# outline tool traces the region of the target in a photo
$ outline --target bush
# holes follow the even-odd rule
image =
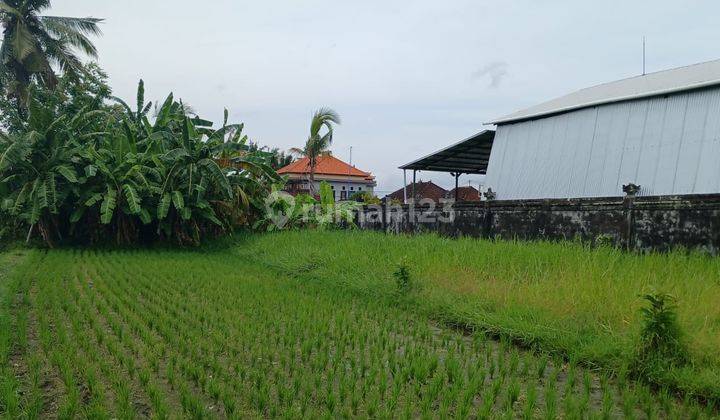
[[[376,196],[369,192],[365,191],[356,192],[350,196],[349,200],[370,205],[377,205],[381,204],[381,200]]]
[[[400,263],[397,268],[393,275],[395,279],[396,285],[396,292],[401,295],[404,295],[408,293],[412,290],[412,286],[410,268],[405,257]]]
[[[642,296],[649,305],[641,309],[643,321],[635,362],[632,370],[644,377],[651,378],[655,376],[653,371],[662,370],[667,367],[682,366],[689,361],[688,351],[683,339],[683,335],[677,321],[675,299],[670,295],[662,293],[650,293]]]

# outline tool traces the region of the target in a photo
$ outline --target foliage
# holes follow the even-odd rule
[[[401,262],[398,265],[397,269],[393,272],[393,276],[395,279],[397,292],[401,295],[407,294],[412,288],[410,269],[407,258],[403,258]]]
[[[325,153],[329,153],[329,148],[333,141],[334,127],[335,124],[340,124],[340,116],[333,110],[329,108],[321,108],[314,113],[311,122],[309,136],[303,148],[292,148],[291,152],[308,158],[310,169],[309,180],[311,194],[315,194],[315,172],[318,158]]]
[[[254,228],[270,231],[305,228],[329,229],[336,228],[355,227],[354,220],[359,203],[353,202],[335,202],[331,187],[327,182],[321,181],[320,186],[320,201],[307,194],[299,194],[294,197],[285,192],[279,190],[279,185],[274,186],[274,190],[265,204],[265,210],[263,216],[255,223]]]
[[[642,372],[650,369],[658,369],[661,365],[680,366],[686,364],[689,358],[680,327],[677,321],[677,308],[674,303],[674,298],[670,295],[662,293],[651,293],[641,296],[649,304],[641,309],[643,325],[642,326],[635,364],[635,368],[639,373],[652,374],[652,372]]]
[[[292,154],[287,154],[278,148],[270,148],[266,146],[260,146],[256,143],[250,142],[248,146],[248,152],[265,152],[268,160],[268,165],[272,168],[276,170],[286,166],[293,162],[294,158]]]
[[[4,278],[11,255],[0,255],[0,365],[0,417],[15,418],[282,418],[520,418],[526,412],[533,418],[610,418],[653,412],[648,418],[692,417],[699,404],[653,395],[647,388],[622,379],[599,378],[592,370],[538,353],[516,348],[507,341],[492,341],[480,334],[463,333],[433,322],[412,308],[390,304],[384,300],[350,293],[345,282],[320,277],[328,259],[306,252],[301,259],[287,258],[270,269],[264,255],[243,253],[256,238],[248,238],[238,247],[196,251],[159,250],[85,251],[69,250],[33,251]],[[262,235],[282,251],[285,235]],[[344,278],[344,267],[333,267],[334,279]],[[699,414],[710,417],[713,413],[703,410]],[[360,276],[357,281],[373,281]]]
[[[357,203],[350,201],[336,202],[330,184],[322,180],[320,184],[320,206],[316,206],[315,219],[319,228],[324,229],[340,227],[354,227],[355,212],[358,207]]]
[[[202,237],[231,231],[235,227],[249,223],[259,209],[272,184],[281,179],[261,158],[247,151],[241,125],[227,123],[227,110],[222,126],[213,130],[211,122],[186,114],[186,108],[170,94],[158,109],[157,115],[152,122],[148,116],[153,103],[145,101],[143,81],[139,82],[136,109],[116,97],[117,106],[106,106],[101,99],[110,90],[102,88],[103,78],[97,78],[84,87],[73,84],[70,105],[60,99],[46,100],[47,92],[30,101],[28,120],[21,128],[0,137],[0,182],[10,193],[3,197],[2,209],[28,229],[29,238],[37,228],[47,246],[65,238],[81,242],[97,242],[110,237],[119,245],[166,238],[180,244],[198,244]]]
[[[39,15],[50,6],[50,0],[0,0],[0,20],[4,28],[2,46],[0,50],[0,85],[17,101],[19,113],[24,111],[29,99],[29,89],[32,82],[38,82],[53,89],[57,83],[55,68],[69,75],[79,75],[84,69],[75,51],[79,51],[92,58],[97,57],[97,50],[88,37],[100,35],[98,24],[103,20],[89,17],[82,18],[49,16]]]
[[[52,91],[36,83],[32,83],[29,88],[30,95],[46,107],[52,108],[59,114],[75,115],[80,111],[107,108],[105,104],[111,97],[111,90],[108,84],[108,76],[97,64],[91,63],[83,66],[83,70],[76,75],[66,73],[59,77],[57,85]],[[11,98],[0,95],[0,125],[7,133],[17,133],[27,129],[28,125],[27,115],[21,115],[15,107],[14,102]]]
[[[377,205],[381,204],[381,199],[371,193],[367,191],[359,191],[352,194],[349,198],[349,200],[359,202],[368,205]]]
[[[286,193],[280,189],[280,185],[275,184],[272,191],[265,204],[265,209],[262,215],[253,225],[253,229],[262,229],[270,232],[285,229],[297,229],[303,227],[307,227],[316,226],[312,217],[317,201],[312,197],[306,194],[300,194],[294,197]]]

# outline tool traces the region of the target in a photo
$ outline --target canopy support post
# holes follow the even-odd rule
[[[416,176],[417,170],[414,169],[413,172],[412,194],[413,204],[415,204],[416,198]]]
[[[457,203],[458,197],[458,182],[460,174],[458,171],[457,173],[453,174],[455,178],[455,183],[454,198]]]
[[[407,204],[407,182],[406,169],[403,169],[403,204]]]

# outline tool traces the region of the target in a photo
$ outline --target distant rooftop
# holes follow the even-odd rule
[[[362,177],[368,179],[374,179],[371,173],[360,170],[327,153],[322,155],[317,158],[315,170],[315,175],[338,175],[358,177]],[[278,170],[278,174],[310,174],[310,161],[306,156]]]
[[[545,116],[598,105],[660,95],[712,86],[720,84],[720,60],[706,62],[642,75],[589,87],[491,121],[490,124],[503,124]]]

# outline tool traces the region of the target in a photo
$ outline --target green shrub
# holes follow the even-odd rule
[[[377,205],[381,204],[381,199],[371,193],[367,191],[359,191],[352,194],[349,198],[349,200],[370,205]]]
[[[675,300],[671,295],[663,293],[651,293],[641,296],[649,304],[641,309],[643,323],[633,368],[634,373],[641,373],[643,377],[652,378],[656,372],[670,366],[680,366],[686,364],[689,360],[688,351],[683,340],[683,335],[678,323]]]
[[[397,268],[393,275],[395,279],[396,285],[396,289],[397,293],[402,295],[406,294],[411,291],[412,287],[411,275],[409,266],[407,261],[408,260],[404,258],[400,263]]]

